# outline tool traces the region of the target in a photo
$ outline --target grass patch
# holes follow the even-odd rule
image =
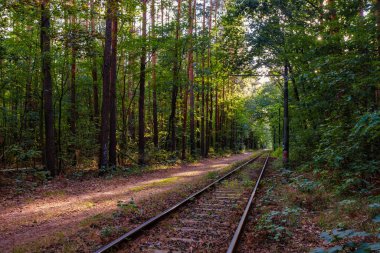
[[[102,214],[96,214],[98,215],[91,216],[81,221],[79,224],[81,227],[88,227],[98,223],[104,220],[105,218],[106,217]]]
[[[59,243],[62,247],[62,251],[61,249],[60,252],[65,252],[69,253],[78,251],[78,246],[75,246],[77,245],[71,243],[67,238],[67,234],[63,232],[58,232],[50,236],[44,237],[43,237],[38,240],[28,244],[22,245],[17,246],[12,249],[12,253],[38,252],[44,252],[46,245],[50,245]]]
[[[132,187],[130,190],[133,192],[137,192],[151,188],[158,187],[167,186],[173,183],[179,179],[179,177],[170,177],[168,178],[167,178],[159,180],[149,183],[138,186]]]
[[[44,196],[49,197],[61,197],[66,196],[66,191],[64,190],[50,190],[52,191],[48,191],[44,193]]]
[[[208,172],[206,175],[206,178],[209,180],[215,180],[219,177],[219,173],[215,171],[210,171],[212,172]]]

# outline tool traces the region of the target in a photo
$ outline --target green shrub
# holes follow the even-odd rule
[[[289,226],[293,226],[297,224],[298,217],[300,212],[300,208],[286,208],[282,211],[272,211],[262,216],[256,228],[261,231],[265,231],[270,239],[277,241],[283,241],[290,237],[293,234],[285,227]]]

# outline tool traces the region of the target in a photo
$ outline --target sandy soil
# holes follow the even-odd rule
[[[211,171],[219,171],[233,163],[248,158],[252,153],[245,153],[229,157],[214,159],[205,159],[193,164],[175,166],[162,170],[155,170],[139,175],[133,175],[126,178],[117,177],[107,180],[100,178],[94,178],[84,181],[78,181],[61,178],[39,187],[34,191],[16,197],[12,196],[2,196],[0,202],[0,252],[9,252],[18,245],[40,240],[49,235],[62,231],[79,229],[81,222],[89,217],[116,209],[118,201],[128,201],[132,199],[139,201],[152,195],[162,193],[180,185],[195,181]]]

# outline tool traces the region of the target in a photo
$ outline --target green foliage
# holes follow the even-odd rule
[[[295,178],[294,177],[292,184],[296,186],[296,188],[302,192],[309,193],[311,193],[315,191],[319,186],[320,188],[320,183],[302,177],[300,176]]]
[[[293,226],[297,224],[297,220],[300,212],[300,208],[286,208],[282,211],[272,211],[263,215],[260,219],[258,224],[257,229],[261,231],[265,231],[268,235],[268,238],[274,240],[278,242],[283,241],[291,237],[291,232],[285,227],[289,226]]]
[[[282,148],[278,148],[274,150],[271,154],[271,156],[278,158],[281,158],[282,156],[282,152],[283,152]]]
[[[285,60],[290,64],[289,92],[290,128],[290,158],[298,164],[307,162],[309,167],[323,177],[323,181],[334,188],[338,194],[367,193],[372,189],[380,170],[380,118],[379,105],[376,99],[376,92],[379,88],[379,65],[376,45],[379,43],[376,39],[375,7],[372,2],[367,2],[366,15],[359,15],[363,10],[358,1],[335,1],[334,6],[324,5],[315,9],[301,1],[276,1],[237,1],[236,15],[243,15],[247,18],[250,28],[247,38],[250,48],[249,52],[257,70],[265,69],[268,73],[279,74],[283,73]],[[275,156],[280,157],[280,148],[282,144],[282,97],[282,78],[272,78],[267,86],[262,87],[256,95],[248,103],[252,116],[269,124]],[[334,8],[336,19],[319,14],[331,12],[330,8]]]
[[[216,180],[219,176],[218,172],[214,171],[210,171],[212,172],[208,172],[206,176],[207,179],[210,180]]]
[[[125,217],[129,215],[134,215],[138,213],[139,212],[139,208],[132,198],[129,202],[119,201],[117,203],[118,211],[117,211],[112,215],[115,217]]]
[[[102,228],[100,232],[101,237],[105,237],[106,238],[112,236],[115,232],[115,228],[111,226],[107,226],[103,228]]]
[[[380,250],[380,243],[372,242],[371,243],[365,242],[366,238],[374,237],[376,236],[366,233],[366,232],[350,230],[335,229],[330,232],[332,233],[325,232],[321,233],[321,238],[325,240],[326,243],[330,243],[344,241],[342,245],[338,245],[331,247],[327,249],[321,248],[316,248],[310,252],[317,253],[327,253],[348,252],[346,251],[353,252],[361,253],[370,252],[376,252]],[[360,242],[356,241],[350,241],[355,238],[360,238],[361,240]]]
[[[118,1],[117,64],[117,145],[118,165],[129,166],[137,161],[138,104],[141,48],[145,45],[149,56],[154,49],[157,56],[155,87],[153,83],[153,69],[152,58],[148,57],[146,69],[145,128],[146,162],[153,164],[174,164],[180,159],[180,141],[173,152],[167,145],[172,94],[174,85],[178,86],[174,127],[178,138],[183,132],[183,90],[188,90],[188,65],[187,56],[189,49],[193,49],[195,78],[194,83],[196,134],[197,150],[188,161],[200,156],[200,126],[202,98],[208,101],[204,111],[212,114],[204,124],[211,127],[208,138],[213,140],[210,144],[210,156],[225,151],[239,152],[247,148],[257,148],[265,145],[261,127],[251,127],[253,122],[245,109],[246,91],[250,84],[232,76],[243,69],[247,58],[245,38],[244,18],[231,14],[235,8],[233,1],[228,1],[223,5],[214,4],[212,9],[207,2],[205,11],[199,3],[196,7],[197,20],[214,16],[211,29],[203,29],[200,22],[194,24],[193,37],[187,34],[189,9],[188,2],[183,1],[178,25],[175,18],[177,10],[175,1],[163,0],[156,4],[156,14],[163,13],[162,20],[156,15],[155,30],[148,24],[148,37],[145,42],[137,25],[141,23],[141,1],[135,0]],[[105,31],[104,19],[107,5],[105,0],[95,1],[90,5],[86,2],[78,1],[74,2],[51,0],[48,7],[51,15],[51,26],[49,32],[51,38],[53,111],[55,138],[55,147],[47,147],[57,151],[59,167],[65,172],[78,171],[82,169],[95,168],[99,149],[100,116],[95,113],[96,89],[98,93],[98,107],[102,106],[102,72]],[[40,23],[41,15],[39,4],[22,4],[16,1],[1,1],[0,17],[0,146],[6,153],[2,160],[6,166],[31,166],[44,164],[44,120],[41,75]],[[157,94],[158,131],[159,147],[153,146],[153,93]],[[118,168],[101,168],[100,174],[114,175],[118,173]],[[179,80],[175,84],[173,78],[173,64],[178,65]],[[189,145],[189,123],[188,119],[185,139],[187,150]],[[176,27],[180,27],[178,40],[176,36]],[[75,134],[71,124],[75,118]],[[150,16],[151,8],[148,8],[148,20]],[[76,72],[73,78],[74,62]],[[220,129],[215,131],[217,122]]]
[[[33,175],[35,179],[39,182],[44,182],[49,179],[51,179],[51,176],[49,171],[35,171]]]

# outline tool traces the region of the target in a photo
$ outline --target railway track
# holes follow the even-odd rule
[[[238,245],[240,236],[244,228],[245,223],[257,189],[268,162],[269,156],[263,158],[259,155],[238,167],[199,191],[193,194],[179,203],[147,221],[134,229],[99,249],[95,253],[107,252],[111,250],[114,252],[139,252],[162,253],[187,252],[234,252]]]

